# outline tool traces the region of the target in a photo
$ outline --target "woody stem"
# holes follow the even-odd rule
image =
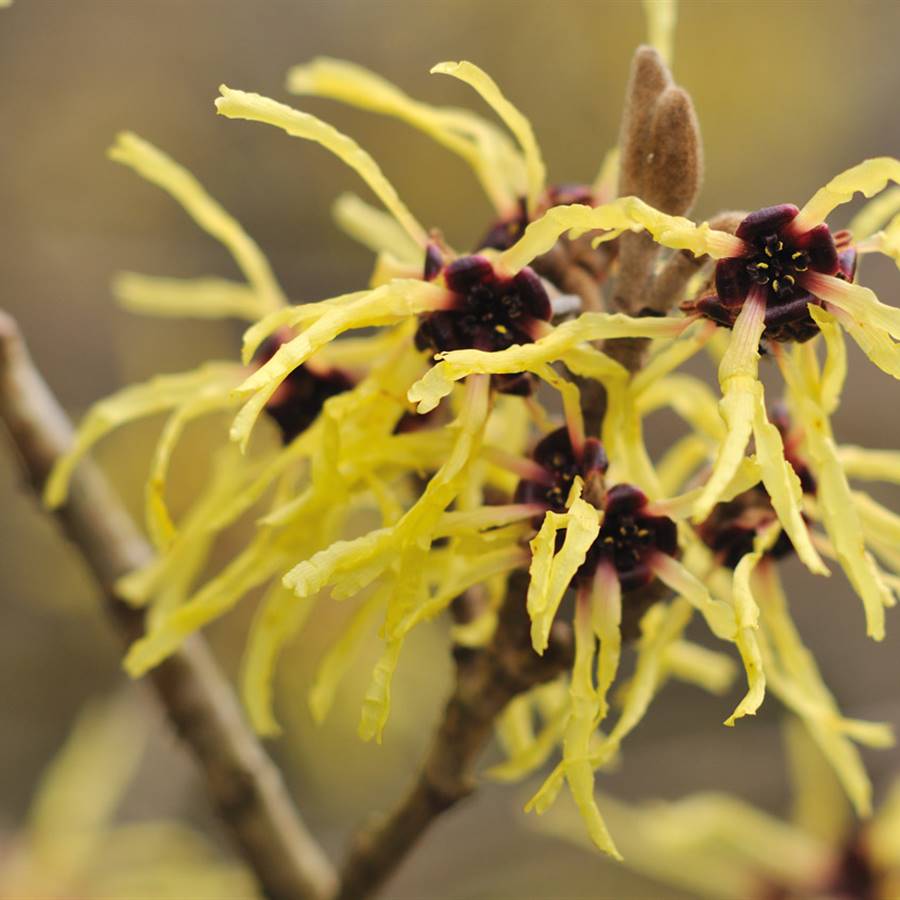
[[[294,808],[280,774],[247,725],[233,691],[202,638],[195,637],[154,670],[149,679],[174,728],[194,756],[205,776],[210,801],[269,898],[276,900],[323,900],[331,894],[336,879],[332,866]],[[69,500],[57,515],[67,535],[80,552],[104,596],[109,617],[125,642],[129,644],[144,632],[143,612],[126,605],[116,594],[115,583],[125,574],[149,563],[153,554],[101,474],[89,464],[83,464],[73,478]],[[14,321],[0,310],[0,420],[4,423],[31,485],[39,495],[54,464],[72,446],[72,425],[33,363]]]

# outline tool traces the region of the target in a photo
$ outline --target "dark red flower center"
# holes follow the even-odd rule
[[[306,363],[294,369],[285,379],[266,405],[265,411],[279,428],[283,443],[287,444],[308,429],[318,416],[327,400],[354,387],[354,379],[340,370],[321,367]],[[270,359],[284,342],[290,339],[291,334],[276,334],[263,343],[255,361],[256,365],[261,366]]]
[[[539,277],[528,267],[511,277],[500,276],[486,257],[473,255],[457,259],[443,269],[445,282],[452,297],[444,309],[427,314],[422,319],[415,338],[417,348],[437,353],[461,349],[497,351],[519,344],[534,342],[540,322],[550,320],[552,312],[548,295]],[[508,393],[527,394],[531,392],[531,379],[521,375],[493,376],[494,388]],[[426,277],[435,270],[433,256],[426,256]]]
[[[758,484],[727,502],[717,504],[705,521],[698,526],[698,536],[711,548],[721,565],[734,569],[745,555],[753,551],[756,537],[776,522],[777,518],[768,493],[763,484]],[[770,419],[782,435],[785,458],[791,465],[799,479],[803,493],[815,496],[817,488],[816,480],[807,463],[797,451],[799,435],[791,429],[790,421],[783,407],[778,406],[770,412]],[[771,559],[781,559],[794,553],[794,546],[783,529],[775,542],[765,553]]]
[[[593,438],[587,438],[579,454],[573,449],[567,429],[563,428],[551,433],[536,446],[532,456],[547,474],[545,479],[523,479],[517,487],[516,501],[543,505],[549,510],[564,512],[575,476],[582,477],[585,483],[584,499],[603,510],[604,516],[599,533],[576,576],[579,581],[592,579],[599,564],[611,564],[616,570],[623,590],[631,590],[649,584],[654,578],[651,567],[652,558],[656,553],[677,554],[677,527],[670,518],[650,513],[647,497],[637,488],[627,484],[618,484],[605,491],[602,478],[608,467],[608,461],[601,443]],[[565,534],[561,531],[557,539],[561,547]],[[539,527],[542,516],[534,523]]]
[[[651,514],[648,509],[648,498],[636,487],[626,484],[617,484],[607,491],[604,500],[604,517],[599,534],[589,551],[584,564],[576,577],[591,577],[601,563],[613,564],[623,591],[630,591],[648,585],[655,577],[652,571],[652,558],[659,553],[675,556],[678,551],[677,526],[673,520],[665,516]]]
[[[817,334],[819,329],[807,310],[810,303],[821,305],[821,301],[804,286],[804,274],[812,271],[853,281],[857,253],[849,246],[849,235],[843,231],[834,236],[826,224],[822,224],[803,232],[796,231],[793,224],[799,212],[796,206],[785,204],[753,212],[741,222],[735,233],[744,243],[745,249],[741,256],[720,259],[715,268],[715,293],[688,304],[685,308],[695,310],[726,327],[731,328],[751,291],[761,291],[766,303],[764,339],[778,341],[805,341]]]
[[[513,214],[498,220],[491,226],[479,244],[479,248],[492,248],[502,251],[508,249],[522,237],[529,222],[543,214],[546,210],[559,205],[581,204],[594,206],[596,202],[596,195],[590,186],[578,184],[564,184],[549,186],[530,215],[525,198],[521,198],[517,208]]]
[[[746,267],[752,281],[757,285],[768,286],[777,299],[783,301],[791,298],[801,290],[798,281],[798,276],[810,268],[809,254],[803,250],[798,250],[786,245],[784,240],[777,234],[769,234],[762,242],[762,251],[748,261]]]

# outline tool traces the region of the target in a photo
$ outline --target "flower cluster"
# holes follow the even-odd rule
[[[122,135],[111,154],[172,194],[199,225],[226,245],[245,277],[244,283],[122,275],[115,288],[122,302],[145,313],[246,318],[242,357],[132,387],[96,405],[79,430],[77,446],[49,481],[48,500],[60,503],[73,465],[107,431],[142,416],[169,411],[147,482],[147,525],[159,557],[120,584],[126,598],[148,606],[148,632],[128,652],[126,669],[140,676],[254,588],[265,587],[246,651],[242,692],[256,728],[276,732],[272,678],[278,656],[324,595],[358,604],[347,630],[325,655],[310,697],[316,717],[326,714],[339,680],[375,620],[383,647],[362,709],[361,735],[380,738],[389,714],[391,681],[406,635],[471,589],[483,587],[475,620],[455,629],[455,640],[477,648],[491,639],[510,574],[528,569],[527,607],[534,653],[544,653],[567,596],[574,596],[574,663],[568,677],[517,698],[503,715],[498,729],[509,758],[492,771],[497,778],[518,778],[540,767],[559,745],[562,757],[530,804],[543,812],[567,782],[596,846],[618,855],[592,791],[595,771],[610,762],[669,676],[721,693],[732,677],[731,648],[741,659],[748,689],[726,724],[758,711],[768,687],[798,716],[830,762],[859,813],[869,812],[871,788],[855,744],[890,745],[888,726],[843,717],[791,620],[778,575],[778,560],[793,552],[815,576],[829,574],[823,558],[836,560],[863,601],[868,634],[880,640],[900,577],[900,518],[848,484],[850,478],[900,480],[900,454],[837,445],[830,424],[846,377],[845,332],[887,373],[900,378],[900,313],[856,282],[859,258],[874,251],[900,258],[896,194],[887,192],[863,210],[849,231],[833,232],[824,219],[860,191],[870,198],[900,179],[900,161],[871,159],[837,176],[801,209],[788,204],[722,218],[729,230],[686,219],[699,179],[699,138],[690,102],[655,51],[645,47],[636,61],[620,167],[611,153],[593,186],[551,186],[532,127],[487,74],[472,63],[442,63],[431,70],[467,83],[492,108],[509,132],[466,110],[428,106],[357,66],[323,58],[291,71],[287,87],[400,118],[468,161],[495,208],[496,221],[476,224],[483,242],[460,254],[417,221],[373,159],[355,142],[318,118],[263,96],[223,87],[216,105],[221,116],[267,124],[327,148],[363,178],[387,212],[347,194],[334,207],[337,221],[378,255],[369,288],[312,303],[290,305],[256,245],[183,168],[134,135]],[[166,472],[184,426],[201,415],[232,413],[231,433],[192,509],[175,524],[166,504]],[[689,432],[662,457],[652,460],[642,439],[646,418],[666,406],[684,419]],[[241,518],[253,518],[253,536],[222,571],[206,578],[204,568],[216,537]],[[770,415],[758,370],[762,352],[783,376],[785,411]],[[679,367],[705,348],[718,355],[719,395]],[[609,696],[625,647],[633,645],[637,661],[611,728]],[[686,640],[683,632],[697,613],[721,645],[715,652]],[[250,443],[261,416],[277,427]],[[641,139],[658,142],[661,152],[641,152]],[[560,260],[579,259],[576,277]],[[669,175],[694,166],[673,186]]]

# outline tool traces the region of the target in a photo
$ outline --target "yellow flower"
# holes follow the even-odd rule
[[[48,900],[75,896],[87,900],[179,900],[186,897],[216,900],[225,896],[247,900],[259,896],[253,878],[241,866],[224,860],[200,834],[174,821],[150,820],[116,824],[116,811],[139,765],[148,735],[147,725],[130,694],[89,706],[80,716],[71,734],[44,774],[22,828],[16,835],[6,835],[0,855],[0,896],[6,900]]]
[[[394,433],[410,409],[404,393],[425,366],[412,344],[410,329],[401,326],[378,337],[346,340],[322,349],[312,361],[294,369],[264,408],[283,441],[279,449],[268,439],[245,457],[225,441],[195,502],[177,524],[172,520],[166,500],[166,480],[172,454],[185,427],[197,417],[235,409],[241,401],[232,393],[249,371],[246,364],[226,361],[207,363],[192,372],[155,377],[145,384],[129,387],[96,404],[79,427],[73,449],[59,463],[48,482],[47,499],[52,506],[64,502],[70,476],[81,457],[112,430],[140,418],[164,412],[170,413],[154,452],[146,493],[146,526],[159,555],[148,567],[125,576],[118,588],[129,602],[149,606],[148,634],[130,650],[125,666],[136,676],[171,653],[186,636],[227,611],[253,588],[270,582],[269,592],[251,637],[247,671],[247,697],[263,697],[277,650],[301,625],[300,611],[286,612],[281,575],[294,564],[339,537],[348,518],[373,512],[387,522],[396,517],[403,474],[438,468],[451,446],[447,432]],[[257,246],[186,170],[142,139],[122,134],[110,154],[171,193],[203,228],[223,242],[246,277],[246,284],[215,279],[168,279],[129,273],[116,279],[115,290],[123,304],[142,313],[175,316],[237,316],[256,322],[268,312],[287,309],[285,297]],[[216,537],[263,502],[269,506],[252,540],[218,573],[198,584]],[[260,731],[276,729],[266,701],[257,699],[249,705]],[[260,366],[285,338],[279,333],[265,342],[253,365]]]

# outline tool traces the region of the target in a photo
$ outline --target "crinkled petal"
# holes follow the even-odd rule
[[[256,291],[260,303],[268,310],[273,310],[284,304],[286,300],[268,262],[257,245],[231,216],[210,196],[190,172],[148,142],[130,132],[119,133],[108,153],[111,159],[129,166],[146,179],[164,189],[179,202],[198,225],[220,241],[229,250],[250,284]]]
[[[853,236],[854,242],[858,243],[872,236],[900,211],[900,187],[894,186],[868,202],[858,211],[849,224],[848,229]]]
[[[809,304],[810,315],[819,327],[825,341],[826,355],[821,377],[820,394],[820,401],[826,414],[830,415],[837,409],[847,374],[847,359],[845,342],[840,328],[834,316],[817,306]]]
[[[353,239],[377,254],[388,254],[402,265],[421,267],[423,263],[423,254],[422,249],[397,222],[393,216],[370,205],[353,193],[343,193],[337,198],[332,207],[332,215],[338,226]]]
[[[155,548],[160,549],[170,545],[175,536],[176,527],[169,512],[165,496],[168,470],[172,455],[184,428],[192,421],[210,413],[222,411],[233,407],[235,403],[230,394],[219,385],[214,384],[201,390],[192,398],[179,406],[168,419],[156,445],[145,490],[145,512],[147,529]]]
[[[733,713],[724,723],[729,726],[733,726],[738,718],[748,715],[755,715],[764,698],[766,682],[763,664],[755,633],[758,626],[759,609],[750,587],[750,577],[762,555],[757,552],[744,555],[734,572],[734,606],[738,626],[735,641],[742,658],[748,681],[748,690]]]
[[[564,515],[548,513],[538,535],[532,542],[533,560],[527,602],[528,611],[532,621],[531,637],[534,648],[540,655],[546,650],[551,626],[563,597],[577,571],[584,562],[587,553],[600,531],[601,513],[592,505],[580,499],[576,499]],[[566,533],[562,549],[547,562],[546,551],[549,544],[552,553],[556,531],[561,527],[565,527]]]
[[[900,344],[896,343],[887,332],[880,328],[858,320],[843,310],[832,306],[832,311],[835,317],[869,359],[881,370],[895,378],[900,379]]]
[[[278,656],[282,649],[299,631],[312,611],[315,597],[299,598],[279,581],[274,581],[262,599],[250,630],[242,663],[241,694],[252,725],[257,733],[269,736],[277,735],[282,732],[274,714],[274,674]]]
[[[326,96],[354,106],[397,118],[418,129],[446,148],[462,157],[474,170],[486,193],[501,214],[512,208],[523,184],[524,166],[503,134],[491,124],[470,113],[459,110],[437,108],[415,100],[377,74],[352,63],[320,56],[307,64],[292,68],[287,75],[287,89],[293,93]],[[520,163],[511,168],[503,164],[511,161]]]
[[[158,664],[178,648],[187,637],[232,608],[249,590],[273,577],[287,565],[289,557],[283,549],[271,541],[269,533],[262,532],[216,576],[201,588],[193,598],[167,616],[156,621],[152,630],[132,644],[124,660],[124,668],[133,677],[139,677]]]
[[[595,729],[598,710],[598,699],[593,684],[592,667],[595,651],[595,641],[589,597],[586,593],[580,595],[576,603],[575,626],[575,658],[570,682],[571,712],[566,728],[563,746],[563,767],[570,790],[595,847],[617,859],[621,859],[599,810],[594,793],[594,772],[589,753],[591,737]]]
[[[488,777],[501,782],[511,782],[518,781],[530,774],[544,764],[560,741],[564,733],[569,711],[567,704],[552,715],[527,747],[522,748],[503,762],[496,765],[487,770]]]
[[[682,596],[696,609],[701,613],[714,634],[721,639],[730,641],[734,638],[736,626],[735,613],[721,600],[713,599],[705,585],[682,564],[673,558],[664,554],[657,554],[651,563],[653,572],[663,583]]]
[[[805,437],[818,479],[817,500],[828,533],[844,570],[863,602],[866,616],[867,634],[877,640],[884,638],[884,607],[891,602],[891,593],[880,577],[874,561],[865,548],[862,529],[847,479],[840,462],[827,419],[820,409],[807,399],[796,406],[805,431]]]
[[[419,413],[425,413],[436,407],[441,400],[450,393],[455,382],[473,373],[497,374],[538,370],[541,366],[554,361],[566,359],[566,354],[584,342],[607,338],[626,337],[662,338],[676,336],[687,324],[676,319],[634,318],[620,314],[586,313],[573,320],[558,325],[547,335],[532,343],[513,346],[502,351],[456,350],[441,355],[441,360],[410,388],[408,395],[411,402],[418,403]],[[610,366],[610,372],[618,373],[618,368]]]
[[[599,706],[597,717],[601,723],[608,712],[607,694],[615,679],[618,669],[621,652],[621,633],[622,603],[621,588],[617,573],[613,567],[601,564],[597,570],[592,587],[591,602],[592,627],[600,645],[597,667],[597,685],[596,689]]]
[[[246,446],[256,419],[283,380],[318,350],[344,331],[371,326],[389,325],[432,309],[445,298],[445,291],[439,287],[412,280],[399,280],[368,293],[359,299],[340,307],[330,307],[298,336],[282,345],[268,361],[245,380],[237,389],[241,395],[250,397],[237,415],[232,427],[232,438]]]
[[[803,208],[795,221],[796,228],[804,232],[823,222],[836,207],[850,201],[856,192],[862,192],[868,199],[883,190],[891,181],[896,182],[900,181],[900,161],[889,157],[880,157],[866,160],[859,164],[848,169],[836,176],[824,187],[817,191]]]
[[[468,84],[490,105],[511,131],[521,146],[525,161],[527,181],[527,199],[530,209],[534,209],[545,185],[546,169],[532,128],[526,117],[505,97],[493,79],[477,66],[467,61],[440,63],[431,69],[431,74],[445,74],[458,79]]]
[[[756,444],[756,455],[763,482],[777,516],[789,537],[799,557],[814,574],[830,574],[812,543],[808,528],[801,513],[802,491],[800,480],[791,464],[785,459],[783,442],[780,432],[768,419],[761,391],[754,410],[753,431]]]
[[[837,450],[839,461],[848,477],[869,480],[883,481],[890,483],[900,484],[900,451],[884,450],[874,450],[852,445],[841,445]]]
[[[50,475],[45,491],[45,502],[54,509],[65,501],[70,477],[76,465],[91,447],[113,430],[127,423],[176,407],[189,400],[202,390],[217,387],[226,392],[232,388],[242,373],[241,367],[233,363],[211,362],[189,372],[158,376],[144,383],[130,386],[96,403],[81,422],[76,432],[73,446],[57,463]]]
[[[729,233],[711,229],[707,222],[698,226],[686,218],[667,215],[655,209],[636,197],[626,197],[595,207],[577,204],[555,207],[530,224],[521,239],[498,257],[498,265],[503,271],[515,273],[534,259],[550,250],[560,236],[569,231],[571,238],[595,231],[604,231],[613,237],[625,231],[648,231],[657,243],[673,249],[688,249],[697,256],[709,255],[716,259],[741,255],[745,249],[745,243]]]
[[[218,113],[232,119],[242,119],[269,124],[282,129],[290,135],[319,143],[357,172],[416,243],[424,246],[428,235],[400,199],[395,190],[371,156],[350,138],[316,117],[257,94],[233,90],[222,84],[220,88],[221,96],[215,102]]]
[[[360,605],[344,628],[340,636],[326,654],[319,665],[309,695],[309,704],[315,722],[322,722],[331,708],[339,684],[354,660],[354,654],[372,628],[376,613],[383,608],[387,601],[386,590],[377,590],[364,602]]]
[[[759,341],[764,329],[765,304],[761,295],[755,292],[747,298],[735,323],[728,348],[719,366],[719,380],[723,395],[720,404],[720,411],[727,427],[727,435],[722,443],[712,472],[696,505],[694,518],[697,523],[706,519],[725,488],[732,479],[744,455],[752,429],[754,412],[762,394],[762,386],[758,380]]]
[[[359,727],[359,736],[366,741],[373,739],[380,745],[384,728],[390,713],[391,682],[399,660],[403,639],[398,637],[387,644],[373,671],[372,680],[364,698]]]
[[[722,695],[730,688],[734,680],[736,669],[734,661],[731,657],[686,640],[679,640],[672,643],[665,652],[665,669],[681,681],[691,683],[715,695]]]
[[[900,338],[900,308],[882,303],[871,289],[857,284],[853,284],[839,278],[811,271],[804,276],[803,284],[818,297],[850,315],[861,328],[881,329],[895,339]]]
[[[169,278],[122,271],[113,279],[112,293],[124,308],[136,313],[177,318],[236,318],[254,322],[271,311],[271,305],[261,300],[258,292],[250,285],[216,277],[196,278]]]

